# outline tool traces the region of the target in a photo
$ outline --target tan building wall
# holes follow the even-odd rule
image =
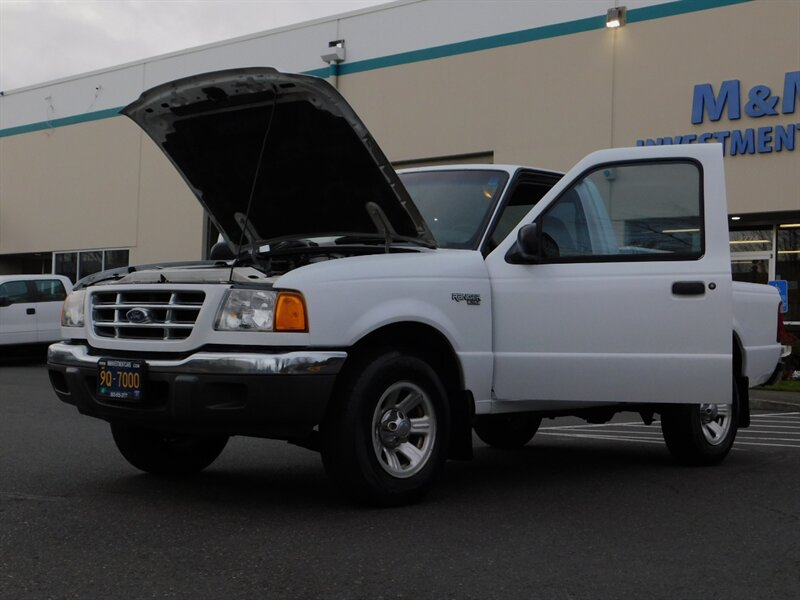
[[[44,250],[85,248],[88,240],[98,246],[130,246],[136,244],[138,197],[139,134],[117,118],[0,139],[0,163],[3,173],[0,201],[0,252],[31,252]]]
[[[715,123],[691,124],[692,91],[695,84],[710,82],[716,92],[723,80],[740,79],[743,104],[747,101],[749,89],[757,85],[767,85],[774,94],[782,95],[785,72],[800,71],[800,2],[793,0],[765,0],[638,23],[618,30],[615,62],[614,145],[632,145],[636,139],[800,123],[800,104],[795,115],[782,115],[752,119],[743,111],[739,121],[728,121],[726,117]],[[730,213],[800,210],[800,136],[796,136],[798,143],[794,152],[730,156],[725,160],[729,208]]]
[[[0,192],[0,254],[43,252],[105,248],[131,248],[131,263],[143,263],[161,260],[188,260],[198,258],[202,252],[203,211],[185,184],[155,145],[126,116],[0,138],[0,167],[3,177]]]
[[[778,0],[737,5],[631,24],[616,30],[599,30],[340,77],[340,89],[363,118],[392,161],[493,150],[495,162],[521,163],[565,171],[588,152],[605,147],[633,146],[640,139],[795,123],[800,127],[800,113],[755,119],[742,112],[742,120],[691,125],[693,85],[710,82],[716,91],[724,79],[740,79],[743,103],[753,85],[768,85],[774,94],[782,94],[785,72],[800,70],[800,2]],[[794,152],[729,156],[725,160],[730,213],[800,210],[800,135],[796,147]]]
[[[775,94],[782,94],[784,73],[800,70],[800,2],[790,0],[757,1],[632,23],[617,30],[601,29],[343,75],[338,78],[339,86],[393,162],[483,153],[500,163],[520,163],[564,171],[590,151],[604,147],[634,145],[639,139],[794,123],[800,124],[800,106],[795,114],[764,117],[690,124],[693,85],[710,82],[716,91],[723,80],[740,79],[743,103],[753,85],[768,85]],[[198,203],[164,157],[124,116],[0,137],[0,255],[100,248],[130,248],[130,263],[201,258],[204,249],[203,215]],[[727,157],[729,209],[734,213],[800,211],[800,142],[794,151]]]
[[[496,163],[528,164],[551,169],[566,169],[591,150],[610,146],[611,140],[611,123],[605,116],[611,113],[610,77],[613,36],[583,33],[567,36],[350,75],[340,78],[340,90],[364,120],[391,160],[406,160],[419,157],[456,155],[464,153],[493,151]]]

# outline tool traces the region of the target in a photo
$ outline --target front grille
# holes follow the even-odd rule
[[[158,340],[182,340],[188,338],[191,333],[205,299],[205,292],[190,290],[171,291],[157,290],[131,290],[119,292],[94,292],[92,296],[92,319],[95,334],[100,337],[123,339]]]

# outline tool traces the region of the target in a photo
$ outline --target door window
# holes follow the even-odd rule
[[[66,293],[62,282],[58,280],[35,280],[33,283],[35,284],[37,295],[37,301],[42,302],[47,302],[62,301],[66,298]]]
[[[566,190],[540,218],[542,253],[546,258],[556,261],[613,260],[683,260],[700,258],[703,253],[702,185],[699,167],[692,162],[675,161],[660,163],[637,163],[606,166],[591,171]]]
[[[33,298],[29,291],[27,284],[23,281],[11,281],[0,284],[0,297],[6,297],[12,304],[16,303],[33,302]]]
[[[547,183],[535,181],[523,181],[519,182],[505,205],[501,208],[490,237],[488,241],[485,254],[489,253],[500,244],[533,207],[552,187],[558,179],[554,177],[553,181]]]

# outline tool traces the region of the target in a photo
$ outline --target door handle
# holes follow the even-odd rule
[[[682,296],[701,296],[705,294],[705,283],[701,281],[679,281],[672,284],[672,294]]]
[[[36,309],[34,308],[27,308],[26,310],[26,314],[28,315],[32,315],[36,314]]]

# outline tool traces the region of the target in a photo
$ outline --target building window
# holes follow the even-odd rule
[[[129,250],[107,250],[103,252],[104,260],[103,269],[111,269],[128,266],[129,262]]]
[[[772,226],[768,229],[757,229],[734,231],[729,231],[730,249],[732,254],[747,252],[772,252],[773,246],[773,235]]]
[[[53,273],[66,276],[74,283],[77,281],[78,265],[78,252],[66,252],[64,253],[54,253],[53,260]]]
[[[104,270],[127,266],[129,262],[129,249],[123,249],[96,250],[65,252],[58,252],[53,254],[53,273],[69,277],[73,283],[82,278]]]
[[[78,277],[79,279],[88,275],[103,271],[103,251],[89,251],[87,252],[80,252],[78,256]]]
[[[774,254],[773,250],[774,238],[773,227],[767,228],[732,231],[729,232],[732,272],[732,277],[734,281],[766,284],[771,278]]]
[[[752,229],[730,231],[730,244],[733,280],[764,284],[774,280],[783,280],[787,282],[788,300],[788,310],[783,316],[785,321],[793,325],[800,325],[800,224],[786,224],[775,227],[763,226]]]

